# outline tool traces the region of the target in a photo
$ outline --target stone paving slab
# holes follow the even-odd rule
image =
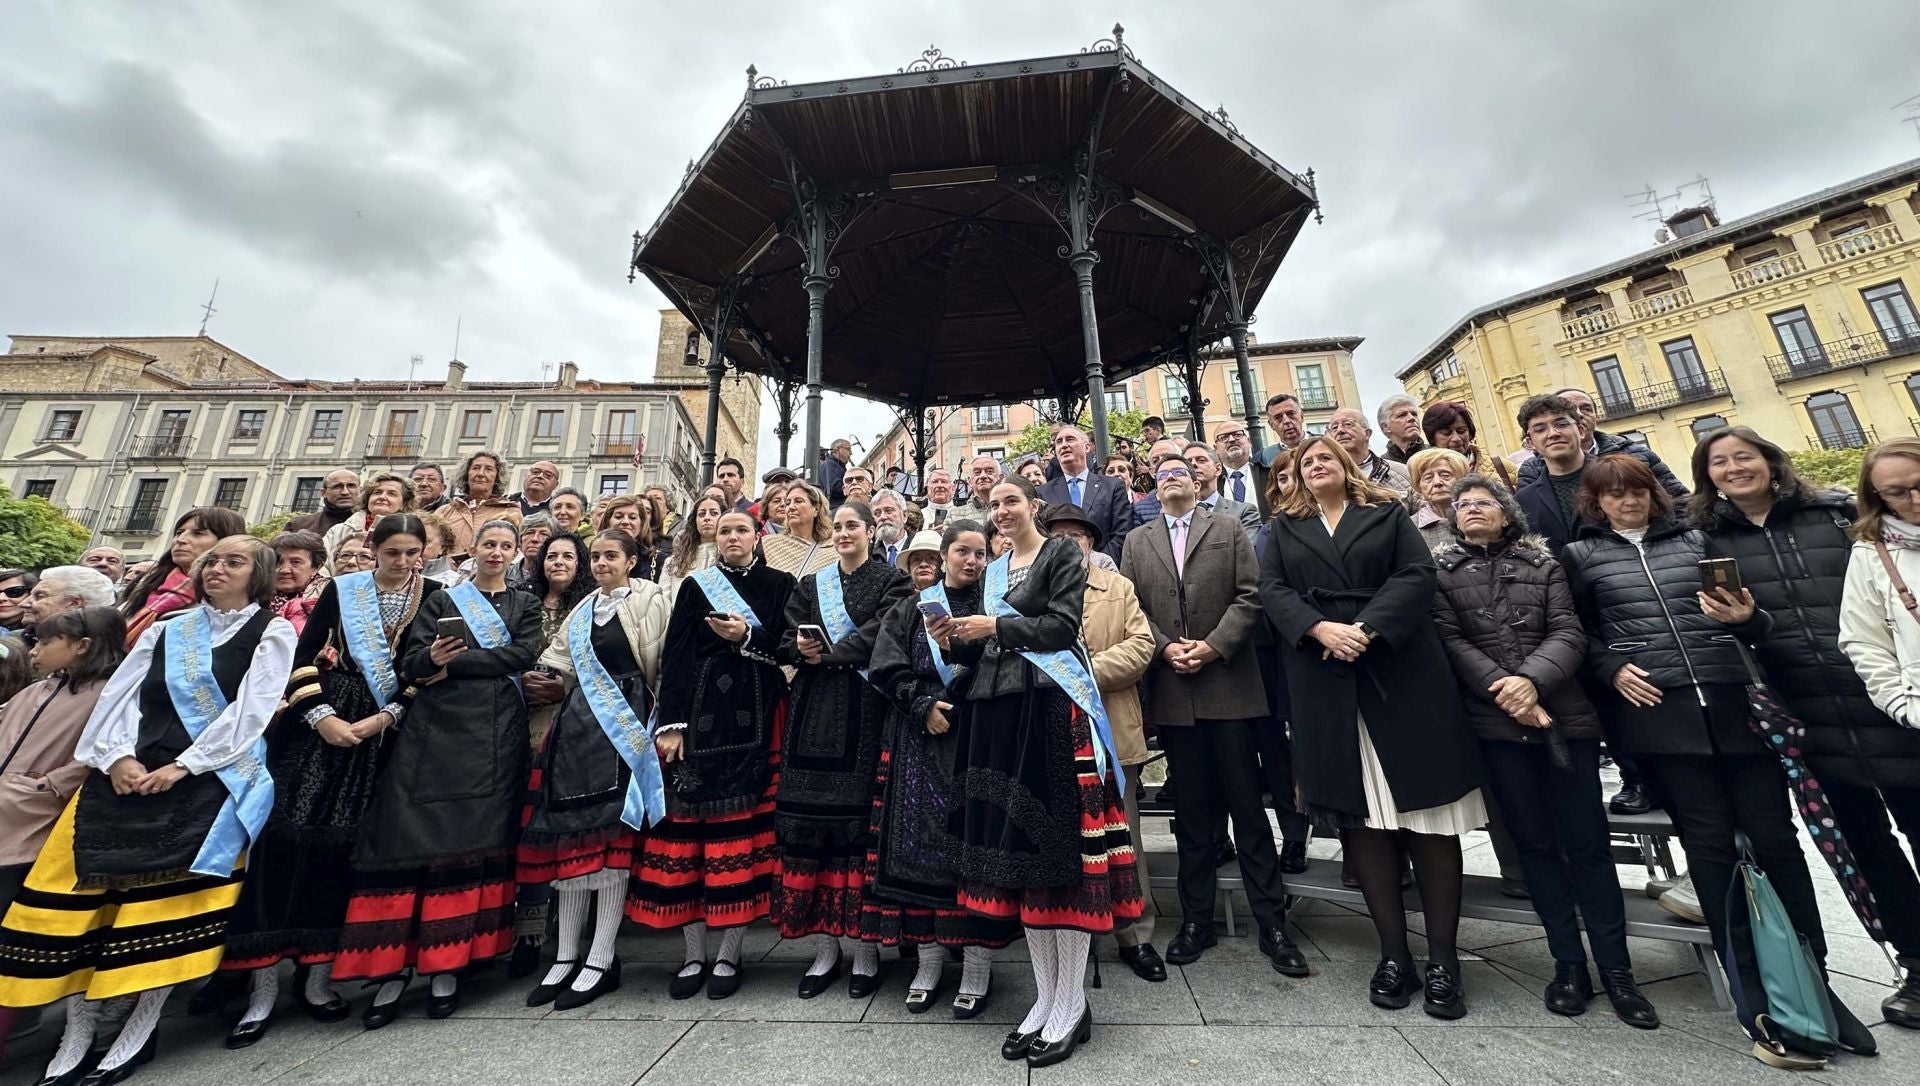
[[[1750,1057],[1679,1030],[1637,1031],[1553,1030],[1483,1026],[1465,1030],[1406,1029],[1402,1034],[1431,1068],[1450,1083],[1478,1086],[1530,1086],[1613,1083],[1630,1086],[1658,1083],[1730,1084],[1780,1082],[1783,1072],[1765,1067]]]
[[[1067,1064],[1031,1073],[1034,1086],[1059,1083],[1192,1084],[1199,1086],[1298,1086],[1302,1084],[1439,1084],[1444,1082],[1399,1032],[1389,1028],[1322,1027],[1287,1028],[1209,1026],[1151,1031],[1106,1031],[1096,1027],[1093,1044],[1079,1051]]]
[[[756,1024],[705,1021],[694,1026],[638,1081],[644,1086],[726,1086],[737,1083],[759,1086],[854,1086],[858,1084],[907,1083],[916,1086],[1012,1086],[1028,1082],[1026,1063],[1004,1061],[997,1052],[1006,1029],[992,1025],[964,1025],[935,1029],[916,1026]]]
[[[1227,963],[1185,969],[1185,975],[1206,1024],[1289,1026],[1371,1026],[1410,1028],[1451,1027],[1461,1025],[1425,1015],[1418,997],[1405,1010],[1389,1011],[1370,1005],[1366,989],[1374,968],[1373,962],[1336,961],[1317,968],[1316,975],[1302,980],[1284,977],[1264,965]],[[1467,991],[1470,1026],[1513,1025],[1548,1028],[1572,1028],[1571,1021],[1545,1012],[1536,995],[1487,963],[1466,962],[1461,975]]]

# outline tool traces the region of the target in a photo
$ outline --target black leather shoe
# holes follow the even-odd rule
[[[343,1020],[351,1014],[350,1004],[342,997],[336,994],[323,1003],[315,1004],[307,1001],[303,993],[298,997],[298,1001],[303,1010],[316,1022],[333,1022]]]
[[[1836,1041],[1843,1050],[1858,1056],[1869,1057],[1878,1055],[1877,1041],[1871,1032],[1851,1011],[1832,990],[1830,984],[1826,987],[1832,1005],[1837,1027]]]
[[[1369,997],[1372,1004],[1383,1009],[1396,1010],[1407,1008],[1413,996],[1422,989],[1411,963],[1404,963],[1388,958],[1379,963],[1369,983]]]
[[[438,1020],[450,1017],[458,1008],[460,996],[458,986],[453,993],[443,997],[429,993],[426,1013],[428,1018]]]
[[[107,1069],[95,1068],[79,1080],[80,1086],[112,1086],[128,1079],[142,1066],[152,1061],[157,1053],[157,1025],[156,1030],[133,1058],[115,1068]]]
[[[1234,861],[1237,857],[1237,850],[1231,839],[1223,839],[1216,844],[1215,861],[1216,867],[1222,867]]]
[[[520,979],[532,974],[538,966],[541,956],[542,947],[540,943],[529,939],[516,939],[509,956],[507,967],[507,976],[512,979]]]
[[[1027,1062],[1030,1068],[1038,1068],[1060,1063],[1071,1057],[1077,1047],[1090,1041],[1092,1022],[1090,1005],[1084,1010],[1079,1022],[1067,1036],[1059,1041],[1050,1043],[1037,1037],[1032,1042],[1026,1054]]]
[[[1040,1035],[1040,1031],[1022,1032],[1016,1029],[1008,1034],[1004,1040],[1001,1051],[1003,1058],[1010,1061],[1024,1059]]]
[[[707,995],[710,1000],[724,1000],[738,991],[743,981],[743,973],[738,962],[729,963],[733,971],[727,975],[711,971],[707,985]]]
[[[1623,785],[1622,789],[1612,797],[1609,803],[1609,809],[1613,814],[1628,815],[1636,815],[1648,813],[1652,807],[1652,803],[1644,785],[1638,782],[1630,782]]]
[[[1909,970],[1902,985],[1881,1004],[1884,1019],[1888,1024],[1911,1030],[1920,1030],[1920,970]]]
[[[362,1016],[364,1028],[368,1030],[380,1029],[394,1021],[398,1016],[400,997],[396,996],[393,1001],[386,1003],[370,1003]],[[404,996],[404,987],[400,994]]]
[[[1463,986],[1456,972],[1439,963],[1429,963],[1425,971],[1425,996],[1424,1009],[1429,1016],[1451,1020],[1463,1018],[1468,1011]]]
[[[850,973],[848,991],[850,998],[858,999],[869,997],[882,986],[887,971],[884,963],[875,974]]]
[[[556,1010],[574,1009],[588,1005],[603,995],[619,989],[621,973],[620,960],[616,957],[609,966],[604,968],[585,964],[580,967],[580,972],[592,971],[595,975],[594,983],[583,991],[570,986],[560,992],[555,998],[554,1005]]]
[[[1152,945],[1147,943],[1119,947],[1119,958],[1130,966],[1135,975],[1144,980],[1157,983],[1168,980],[1166,964]]]
[[[698,963],[698,970],[690,974],[678,974],[669,982],[668,993],[672,1000],[685,1000],[698,993],[707,982],[710,975],[711,966],[703,961]]]
[[[1660,1020],[1655,1009],[1640,991],[1630,970],[1626,969],[1603,970],[1601,974],[1602,984],[1617,1015],[1621,1021],[1635,1028],[1650,1030],[1659,1028]]]
[[[1576,1017],[1584,1014],[1594,994],[1586,963],[1582,962],[1556,962],[1554,979],[1547,986],[1544,993],[1544,1005],[1550,1012],[1567,1017]]]
[[[89,1052],[75,1067],[60,1075],[46,1076],[36,1081],[35,1086],[77,1086],[96,1065],[103,1052]]]
[[[1285,976],[1300,978],[1311,976],[1311,972],[1303,953],[1285,932],[1284,927],[1272,928],[1262,925],[1259,931],[1258,944],[1260,952],[1270,960],[1274,969]]]
[[[1279,852],[1279,868],[1283,874],[1294,875],[1306,873],[1309,869],[1307,854],[1307,842],[1303,840],[1285,840]]]
[[[578,961],[568,960],[556,960],[553,964],[557,966],[563,965],[571,967],[557,982],[550,984],[543,982],[535,986],[526,997],[526,1005],[530,1007],[542,1006],[553,1003],[561,991],[565,990],[577,974],[580,967]]]
[[[224,1045],[227,1049],[236,1050],[252,1046],[268,1033],[271,1018],[250,1022],[241,1022],[233,1028],[225,1039]]]
[[[1175,965],[1187,965],[1199,960],[1205,950],[1215,946],[1217,942],[1213,929],[1194,922],[1187,922],[1182,924],[1174,939],[1170,941],[1165,961]]]
[[[842,962],[838,960],[824,973],[803,975],[799,982],[797,992],[799,999],[812,999],[830,987],[837,978],[842,968]]]

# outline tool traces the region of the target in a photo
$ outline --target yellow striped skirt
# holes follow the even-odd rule
[[[160,988],[208,976],[217,969],[222,957],[228,920],[241,892],[241,870],[225,878],[194,876],[127,889],[76,890],[74,823],[78,793],[61,816],[0,925],[0,1007],[29,1007],[49,1004],[76,992],[96,1001]]]

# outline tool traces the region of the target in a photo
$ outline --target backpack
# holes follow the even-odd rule
[[[1738,864],[1728,893],[1725,944],[1719,948],[1738,1019],[1754,1042],[1753,1055],[1768,1065],[1799,1070],[1819,1070],[1837,1050],[1837,1024],[1822,971],[1806,940],[1794,929],[1771,883],[1749,853]]]

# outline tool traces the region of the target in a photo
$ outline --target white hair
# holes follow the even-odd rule
[[[869,499],[868,504],[870,509],[879,505],[884,501],[890,502],[904,510],[907,503],[905,499],[898,491],[888,488],[881,488]]]
[[[47,593],[59,599],[77,599],[79,606],[112,606],[114,602],[114,586],[110,579],[98,571],[84,566],[68,565],[48,568],[40,574],[40,583],[47,586]]]
[[[1407,394],[1396,394],[1389,397],[1382,402],[1376,412],[1376,422],[1382,430],[1386,429],[1388,419],[1396,408],[1403,404],[1411,405],[1418,408],[1419,402]]]

